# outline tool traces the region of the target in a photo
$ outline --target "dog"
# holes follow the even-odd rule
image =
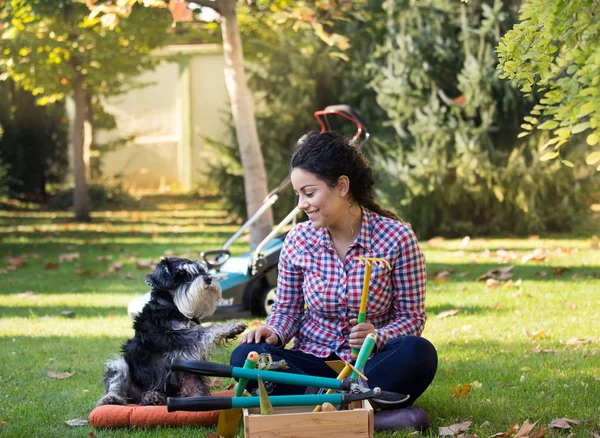
[[[108,361],[104,375],[106,394],[98,401],[97,406],[109,404],[125,405],[132,402],[141,405],[165,405],[168,397],[184,397],[208,395],[210,390],[209,382],[206,377],[184,372],[172,372],[169,367],[173,358],[192,360],[206,360],[216,346],[234,338],[245,330],[246,325],[238,321],[203,326],[200,322],[201,317],[213,314],[221,297],[220,284],[212,277],[205,263],[182,258],[171,257],[162,259],[153,272],[146,277],[146,281],[151,287],[151,298],[134,321],[135,335],[122,346],[122,355]]]

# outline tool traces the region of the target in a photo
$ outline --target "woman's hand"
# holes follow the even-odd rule
[[[353,326],[350,333],[349,340],[350,347],[354,349],[360,350],[363,344],[366,337],[371,333],[375,333],[375,328],[373,324],[367,323],[363,323],[357,324],[357,319],[355,318],[349,321],[350,325]]]
[[[268,344],[275,345],[279,344],[280,340],[277,334],[270,329],[266,327],[262,327],[243,334],[240,344],[249,343],[260,343],[264,338],[264,342]]]

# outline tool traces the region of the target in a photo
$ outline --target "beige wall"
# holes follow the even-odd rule
[[[140,77],[140,82],[152,84],[141,89],[133,90],[124,95],[111,98],[105,102],[106,110],[116,116],[117,130],[97,132],[97,142],[101,143],[119,138],[134,137],[132,142],[116,151],[107,153],[103,159],[103,174],[108,177],[123,175],[134,189],[188,188],[189,184],[203,186],[207,185],[206,164],[213,154],[205,145],[205,137],[210,136],[220,138],[228,132],[224,121],[229,104],[223,74],[223,56],[219,46],[191,46],[175,46],[164,49],[158,56],[169,57],[153,72],[147,72]],[[186,157],[181,161],[179,154],[185,153],[186,142],[182,141],[186,131],[189,135],[187,146],[191,145],[191,160]],[[182,74],[182,65],[179,61],[183,55],[189,58],[189,75]],[[192,123],[186,127],[185,122],[187,113]],[[191,178],[184,177],[188,171]]]

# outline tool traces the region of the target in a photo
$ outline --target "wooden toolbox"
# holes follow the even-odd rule
[[[259,408],[243,408],[243,417],[245,438],[346,438],[350,437],[357,438],[374,438],[374,416],[373,409],[368,400],[352,402],[347,410],[328,412],[312,412],[314,406],[281,407],[274,407],[275,415],[259,415]]]

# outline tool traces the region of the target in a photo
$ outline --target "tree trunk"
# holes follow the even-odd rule
[[[81,75],[78,75],[73,82],[75,110],[75,116],[71,132],[71,142],[73,163],[74,189],[73,197],[75,220],[82,222],[90,222],[90,206],[86,181],[86,168],[84,158],[84,124],[87,102],[86,93],[83,87],[83,79]]]
[[[222,21],[221,26],[222,31],[225,65],[224,74],[231,105],[244,175],[244,185],[248,218],[259,208],[268,193],[266,173],[256,127],[252,100],[248,89],[244,71],[244,64],[242,47],[235,7],[235,0],[220,0],[218,4]],[[270,209],[250,228],[250,248],[255,248],[266,235],[273,229],[273,215]]]

